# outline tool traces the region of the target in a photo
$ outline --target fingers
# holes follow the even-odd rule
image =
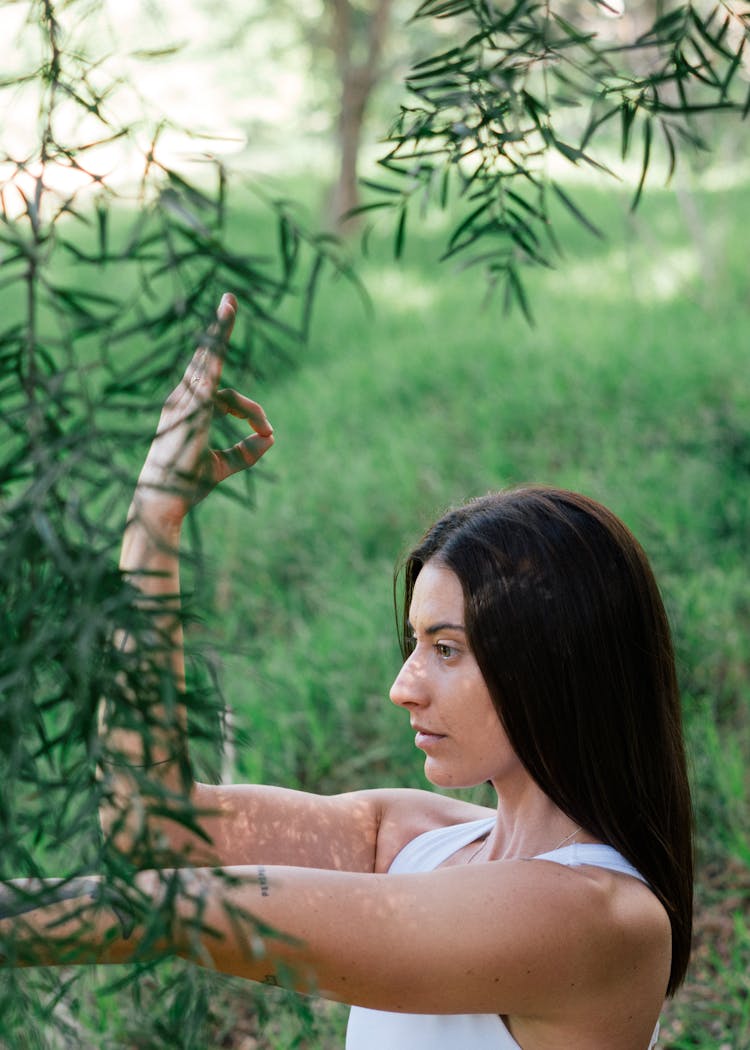
[[[218,411],[224,414],[230,414],[241,419],[246,419],[258,434],[266,436],[273,434],[273,429],[262,407],[258,403],[231,389],[224,389],[217,392],[215,396],[215,406]]]
[[[224,293],[216,313],[216,322],[209,327],[192,357],[183,376],[181,387],[193,393],[199,393],[204,396],[208,393],[213,393],[219,382],[228,345],[235,323],[238,305],[235,297],[230,293]]]
[[[217,320],[209,329],[205,341],[212,356],[222,363],[234,328],[238,306],[236,298],[230,293],[225,293],[222,297],[217,312]]]
[[[227,341],[231,336],[235,322],[238,305],[237,301],[234,295],[230,293],[224,293],[217,311],[217,317],[220,324],[224,326],[223,333]]]
[[[224,450],[212,450],[210,454],[213,461],[215,479],[217,483],[234,474],[254,466],[265,453],[274,443],[273,434],[253,434],[231,448]]]

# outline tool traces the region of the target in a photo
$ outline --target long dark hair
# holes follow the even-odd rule
[[[673,995],[686,974],[691,942],[693,874],[692,812],[670,628],[659,591],[644,551],[626,526],[612,512],[585,496],[548,487],[526,486],[482,497],[444,515],[426,534],[404,563],[404,612],[401,628],[402,650],[406,658],[413,644],[406,625],[414,584],[423,565],[433,557],[457,574],[463,588],[467,636],[511,744],[530,775],[556,805],[591,834],[620,851],[646,879],[668,912],[672,930],[672,959],[668,995]]]

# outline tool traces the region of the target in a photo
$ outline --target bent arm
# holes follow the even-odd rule
[[[327,798],[280,788],[246,785],[222,787],[193,783],[187,759],[184,656],[180,608],[179,548],[182,524],[191,506],[230,474],[253,465],[273,443],[273,432],[261,407],[236,392],[217,390],[226,346],[234,320],[236,303],[230,296],[221,302],[216,330],[196,352],[179,385],[167,399],[130,508],[119,567],[138,592],[137,605],[148,620],[147,638],[121,632],[116,641],[131,664],[130,690],[139,701],[150,690],[141,728],[116,726],[103,703],[100,722],[106,784],[101,823],[118,848],[146,866],[270,863],[366,872],[386,870],[395,852],[410,838],[432,827],[479,817],[474,808],[429,793],[363,792]],[[225,453],[207,448],[210,413],[217,407],[247,420],[255,432]],[[141,666],[151,673],[147,681],[138,677]],[[153,849],[161,840],[165,856]],[[136,848],[145,844],[138,859]]]
[[[131,853],[145,831],[153,846],[158,838],[170,853],[196,858],[198,846],[206,844],[200,835],[187,829],[182,819],[190,815],[191,781],[187,759],[184,656],[180,603],[179,549],[182,524],[191,507],[231,474],[253,465],[273,443],[273,432],[261,407],[235,391],[218,389],[227,342],[234,322],[237,301],[226,295],[219,308],[216,324],[197,349],[180,383],[166,400],[153,441],[140,474],[128,516],[120,562],[121,571],[137,592],[136,605],[141,618],[138,631],[120,631],[114,641],[122,653],[124,700],[130,722],[124,727],[116,724],[106,700],[99,707],[105,789],[100,822],[120,850]],[[246,420],[254,432],[230,449],[222,451],[208,449],[209,424],[215,409]],[[141,724],[133,725],[132,713],[136,712]],[[169,813],[158,817],[149,809]]]
[[[185,702],[185,674],[180,606],[179,546],[183,521],[193,504],[231,473],[252,465],[273,443],[273,432],[261,407],[233,391],[217,391],[223,358],[237,306],[231,297],[222,301],[216,331],[196,352],[179,385],[167,399],[130,508],[120,562],[121,571],[137,591],[136,607],[146,620],[146,632],[119,633],[116,641],[130,670],[127,686],[135,703],[122,705],[131,721],[125,728],[117,724],[105,701],[101,706],[100,728],[105,786],[101,824],[118,849],[145,866],[271,863],[363,871],[375,870],[378,832],[386,800],[370,793],[341,795],[330,799],[280,788],[247,785],[222,787],[194,783],[189,772]],[[228,452],[211,451],[207,445],[210,414],[216,407],[247,419],[255,432]],[[132,725],[133,711],[141,717],[141,726]]]

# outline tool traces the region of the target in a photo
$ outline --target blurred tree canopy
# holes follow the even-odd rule
[[[574,167],[613,177],[617,163],[635,157],[639,172],[631,206],[636,207],[656,158],[669,181],[683,151],[709,150],[718,117],[744,121],[750,110],[749,64],[746,49],[750,28],[750,8],[734,2],[684,4],[653,0],[624,5],[618,0],[593,0],[578,4],[531,0],[497,3],[480,0],[425,0],[415,12],[416,19],[438,19],[451,25],[451,46],[414,65],[406,81],[409,97],[387,138],[391,148],[380,163],[391,179],[371,182],[377,198],[364,207],[396,210],[395,248],[401,252],[408,216],[413,209],[458,202],[462,213],[449,238],[444,258],[462,257],[463,264],[483,266],[492,286],[501,283],[507,305],[516,304],[532,315],[522,280],[523,266],[549,266],[562,252],[554,231],[553,202],[564,207],[596,236],[602,235],[562,183],[566,168]]]
[[[373,104],[378,89],[400,83],[414,49],[425,37],[434,38],[428,29],[430,23],[406,29],[414,4],[408,0],[314,0],[298,3],[262,1],[227,15],[231,31],[221,45],[222,50],[247,47],[260,25],[269,24],[285,28],[289,36],[286,45],[288,55],[291,42],[307,67],[305,78],[313,95],[326,115],[328,127],[321,133],[330,135],[334,149],[335,177],[325,208],[327,222],[340,229],[347,226],[346,218],[360,203],[359,177],[361,148],[366,119],[373,128],[387,104],[380,102],[377,116],[373,117]],[[305,108],[311,111],[314,107],[312,100],[307,99]]]
[[[98,0],[7,0],[1,7],[5,30],[17,44],[0,84],[6,119],[0,149],[0,544],[0,633],[0,833],[2,878],[104,872],[118,892],[127,892],[134,862],[101,840],[95,818],[105,789],[95,775],[107,745],[97,736],[96,705],[106,695],[120,724],[151,733],[151,712],[174,685],[113,650],[110,639],[118,626],[146,639],[151,625],[115,565],[129,489],[160,402],[185,355],[209,323],[221,290],[231,288],[242,298],[244,322],[233,341],[232,369],[241,376],[284,356],[305,337],[322,265],[347,272],[335,241],[307,230],[288,201],[261,197],[277,250],[247,251],[233,234],[229,173],[223,161],[202,143],[192,143],[190,163],[175,161],[170,120],[146,121],[122,101],[133,86],[112,65],[118,54]],[[396,211],[395,251],[401,252],[412,208],[457,201],[465,208],[444,253],[481,266],[504,286],[506,300],[531,313],[520,274],[524,264],[548,266],[560,250],[553,228],[553,200],[597,232],[557,175],[556,161],[608,174],[614,129],[621,158],[638,157],[637,203],[659,149],[671,174],[683,149],[706,148],[706,117],[746,117],[750,106],[745,53],[750,14],[735,4],[642,4],[626,35],[614,0],[575,4],[518,0],[426,0],[414,13],[451,44],[417,63],[406,82],[409,96],[389,134],[384,180],[369,181],[377,197],[363,207]],[[342,170],[336,215],[354,203],[356,145],[367,100],[382,73],[386,34],[396,5],[332,0],[324,5],[327,39],[338,68]],[[27,1048],[84,1039],[71,1019],[68,976],[4,975],[0,991],[4,1045]],[[221,745],[221,683],[196,655],[190,706],[194,732],[215,755]],[[195,985],[175,982],[152,1045],[174,1045]],[[138,773],[142,801],[158,810],[166,800],[145,769]],[[200,1046],[200,1028],[179,1034],[180,1046]],[[185,557],[197,562],[201,539],[195,529]],[[138,56],[159,63],[166,53],[157,46]],[[142,967],[125,979],[137,983]],[[179,819],[195,819],[186,806]]]

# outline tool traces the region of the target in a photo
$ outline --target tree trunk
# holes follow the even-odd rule
[[[330,206],[330,218],[334,225],[343,230],[348,230],[356,225],[356,217],[347,217],[350,212],[360,204],[358,180],[358,160],[363,123],[367,104],[373,88],[362,79],[353,74],[342,83],[341,104],[337,128],[339,159],[338,176],[331,195]]]
[[[347,215],[360,204],[358,181],[358,161],[362,130],[368,104],[382,74],[382,56],[389,28],[392,0],[374,0],[370,13],[365,22],[367,35],[364,44],[365,57],[360,63],[355,62],[353,53],[355,48],[351,0],[330,0],[332,42],[339,77],[340,91],[340,103],[336,131],[339,150],[339,167],[337,179],[331,194],[328,211],[331,222],[340,232],[351,232],[357,225],[357,218]]]

